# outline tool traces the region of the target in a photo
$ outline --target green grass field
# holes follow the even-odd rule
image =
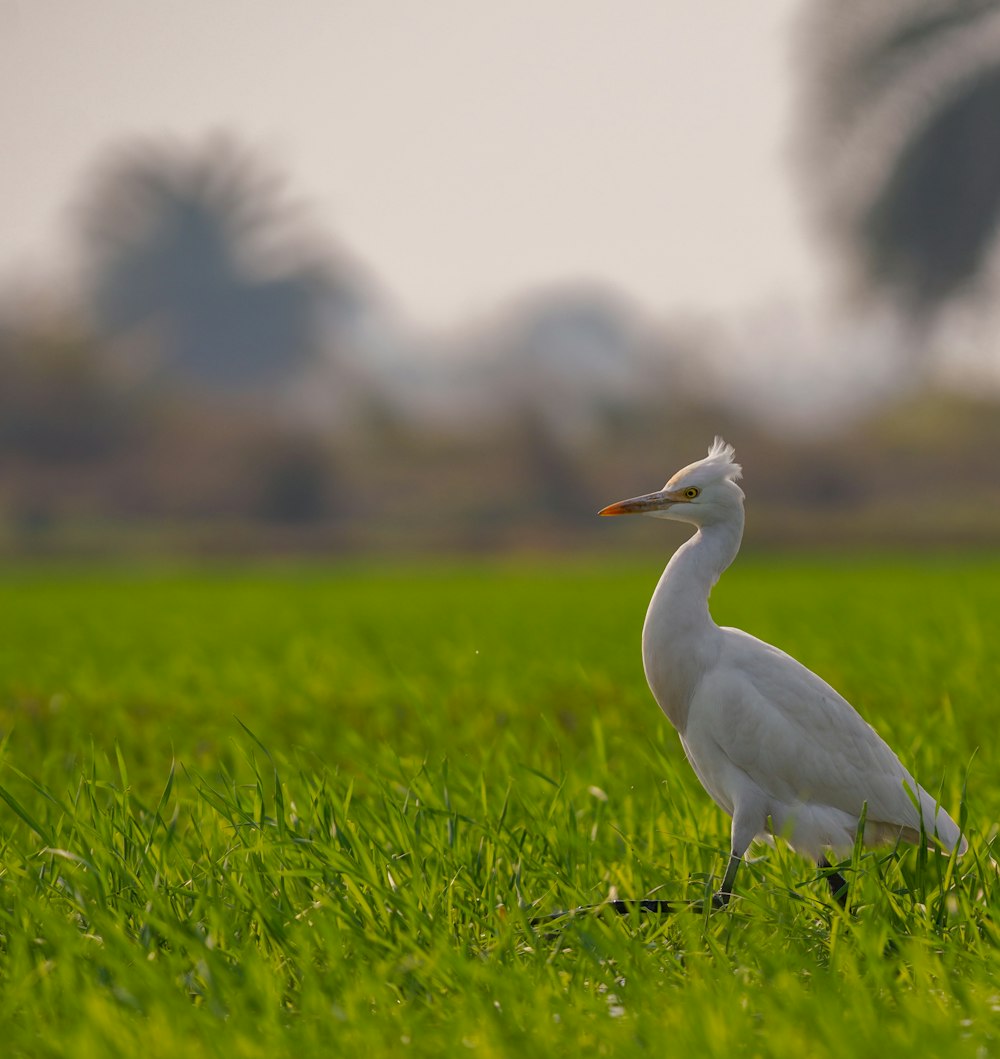
[[[783,848],[764,849],[737,881],[738,897],[725,912],[657,918],[596,913],[556,929],[532,927],[533,916],[618,895],[700,899],[723,871],[729,823],[701,790],[645,686],[637,641],[657,565],[444,567],[357,571],[299,569],[261,573],[12,572],[0,578],[0,1048],[6,1057],[411,1055],[986,1056],[1000,1053],[1000,885],[992,855],[1000,809],[1000,564],[994,561],[769,562],[741,559],[715,590],[713,614],[788,649],[842,690],[965,824],[972,849],[959,863],[915,849],[859,853],[848,868],[854,914],[833,905],[815,868]]]

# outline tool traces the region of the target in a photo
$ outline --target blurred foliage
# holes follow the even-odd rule
[[[645,519],[611,524],[594,516],[607,502],[655,489],[675,468],[701,456],[717,432],[734,442],[747,471],[748,543],[757,547],[943,544],[992,547],[1000,527],[1000,487],[993,456],[1000,448],[997,398],[919,389],[878,407],[862,381],[850,388],[842,426],[788,440],[774,412],[783,403],[805,427],[830,398],[826,364],[854,334],[800,352],[801,320],[780,313],[740,341],[705,323],[679,321],[656,329],[625,299],[584,283],[538,293],[450,335],[420,338],[399,324],[391,305],[347,258],[318,239],[264,161],[229,139],[217,137],[193,144],[129,143],[109,151],[78,204],[88,290],[76,309],[23,299],[0,310],[0,556],[351,554],[608,550],[661,545]],[[945,480],[950,486],[948,504],[927,503],[927,489]],[[882,81],[860,79],[849,91],[876,91]],[[907,192],[889,192],[893,210],[905,208]],[[881,53],[911,50],[882,38]],[[890,355],[876,333],[871,356]],[[814,364],[789,373],[788,349],[796,362]],[[934,241],[937,219],[918,238]],[[935,38],[929,24],[919,47]]]
[[[93,276],[92,302],[102,337],[150,350],[157,370],[224,388],[243,388],[284,382],[301,363],[316,359],[321,354],[321,313],[350,313],[360,296],[346,276],[312,246],[304,225],[281,195],[281,183],[258,158],[226,137],[213,137],[193,147],[132,142],[111,152],[93,178],[79,208]]]
[[[808,187],[832,233],[856,263],[861,287],[887,294],[917,319],[934,314],[945,302],[966,290],[982,271],[994,247],[1000,218],[1000,139],[995,135],[1000,114],[1000,4],[993,0],[889,0],[875,5],[859,0],[822,0],[809,6],[802,24],[800,62],[806,87],[802,139],[809,176]]]
[[[849,431],[790,443],[758,422],[691,398],[665,404],[659,393],[590,408],[574,434],[565,433],[564,406],[547,418],[542,401],[527,406],[513,395],[473,421],[442,421],[401,411],[390,397],[354,411],[349,431],[337,418],[314,421],[264,394],[222,394],[188,385],[145,387],[125,383],[104,346],[77,323],[64,321],[49,329],[0,334],[0,552],[11,554],[243,554],[616,549],[658,544],[645,519],[610,525],[594,516],[600,505],[657,487],[676,467],[699,456],[716,431],[737,443],[749,498],[748,543],[762,547],[806,544],[825,547],[924,544],[992,545],[1000,528],[1000,489],[994,458],[1000,447],[1000,406],[992,399],[932,391],[918,392],[854,423]],[[928,504],[928,489],[948,482],[948,502]],[[549,379],[547,394],[558,404],[559,391]]]

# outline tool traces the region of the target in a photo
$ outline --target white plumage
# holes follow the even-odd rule
[[[950,850],[966,851],[966,842],[955,822],[913,778],[889,746],[831,686],[787,654],[739,630],[716,626],[706,605],[711,588],[738,553],[744,525],[743,492],[736,483],[742,472],[731,447],[717,437],[706,458],[678,471],[660,491],[608,506],[601,515],[644,514],[690,523],[698,530],[671,558],[651,598],[643,630],[642,649],[645,672],[654,697],[677,730],[689,762],[713,800],[732,817],[731,856],[716,902],[726,903],[741,859],[755,836],[781,835],[798,851],[824,863],[825,850],[843,854],[851,849],[861,816],[865,812],[865,843],[920,842],[921,830]]]

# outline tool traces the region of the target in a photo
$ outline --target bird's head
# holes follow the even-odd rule
[[[643,514],[702,526],[730,519],[742,505],[744,494],[736,483],[742,472],[740,465],[734,462],[734,448],[716,436],[706,458],[685,467],[674,474],[661,490],[616,503],[602,509],[598,514],[607,515]]]

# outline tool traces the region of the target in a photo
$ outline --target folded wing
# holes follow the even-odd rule
[[[951,850],[958,844],[962,853],[967,845],[957,825],[928,792],[919,787],[893,751],[844,698],[818,676],[786,654],[738,630],[726,629],[719,659],[697,690],[684,743],[694,758],[700,738],[712,738],[731,768],[727,776],[718,775],[713,782],[731,787],[726,796],[736,806],[741,796],[764,806],[778,834],[784,832],[800,851],[816,854],[822,847],[849,845],[863,809],[866,813],[866,841],[894,841],[897,837],[919,842],[921,828]]]

